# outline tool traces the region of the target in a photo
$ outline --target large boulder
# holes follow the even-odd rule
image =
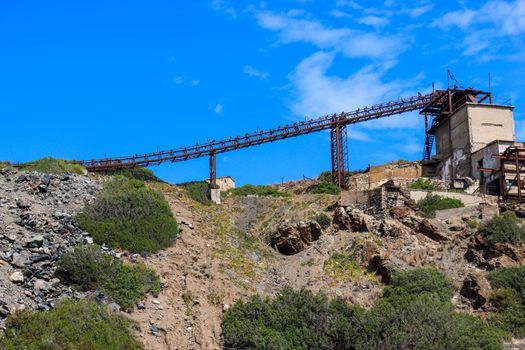
[[[435,241],[441,242],[444,241],[449,241],[450,239],[447,234],[448,231],[446,227],[440,226],[437,221],[434,220],[432,221],[428,219],[425,219],[420,222],[418,227],[417,232],[422,234]]]
[[[334,218],[334,222],[339,228],[343,230],[347,230],[357,232],[373,232],[379,227],[379,223],[371,216],[366,214],[360,210],[349,207],[345,208],[343,207],[339,207],[335,209]]]
[[[514,245],[507,243],[488,244],[479,233],[473,237],[468,245],[467,251],[465,255],[466,259],[474,263],[478,266],[491,269],[501,267],[509,267],[522,265],[525,260],[525,248],[521,245]]]
[[[491,287],[489,282],[481,272],[470,272],[464,280],[460,293],[461,295],[469,301],[474,309],[479,309],[483,307],[488,302],[491,291]]]
[[[294,255],[305,249],[314,241],[318,240],[323,231],[317,222],[313,221],[305,222],[301,221],[295,224],[289,223],[285,223],[278,227],[277,231],[272,240],[273,246],[281,253],[287,255]]]

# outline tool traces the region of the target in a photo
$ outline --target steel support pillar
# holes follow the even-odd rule
[[[331,129],[331,146],[332,168],[332,179],[333,183],[337,185],[342,189],[346,189],[346,183],[345,179],[348,172],[348,153],[347,134],[346,125],[337,124],[334,128]]]
[[[210,160],[209,164],[210,172],[210,189],[215,189],[217,188],[216,179],[217,175],[216,170],[216,153],[214,152],[210,154]]]
[[[430,159],[432,149],[429,132],[429,121],[428,114],[429,113],[425,112],[425,144],[424,149],[423,160],[427,160]]]

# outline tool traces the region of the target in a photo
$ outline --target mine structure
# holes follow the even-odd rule
[[[358,109],[354,111],[334,114],[285,125],[271,129],[185,147],[129,156],[78,161],[90,172],[109,172],[129,168],[154,166],[166,162],[180,162],[203,157],[209,157],[210,175],[209,180],[211,192],[218,191],[217,181],[216,158],[218,154],[326,130],[330,131],[331,141],[332,181],[342,188],[346,188],[346,176],[349,172],[347,126],[418,110],[425,119],[425,140],[421,165],[423,176],[434,177],[457,184],[459,179],[471,179],[463,182],[471,185],[475,182],[477,192],[500,195],[505,199],[516,197],[521,201],[525,196],[522,186],[525,174],[521,169],[525,164],[525,150],[521,144],[515,142],[513,107],[493,104],[492,94],[475,88],[460,88],[456,86],[442,90],[435,90],[427,94],[423,94]]]

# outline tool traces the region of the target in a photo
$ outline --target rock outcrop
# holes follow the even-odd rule
[[[58,299],[64,296],[74,296],[75,292],[53,275],[60,252],[75,244],[92,242],[91,237],[79,228],[72,216],[83,207],[85,203],[91,201],[102,185],[87,177],[67,174],[52,175],[3,169],[0,173],[0,303],[3,307],[0,317],[4,317],[11,312],[19,308],[28,308],[46,310],[52,307]]]
[[[321,226],[316,221],[309,221],[307,222],[301,221],[294,224],[287,222],[278,227],[276,234],[273,236],[272,243],[279,252],[286,255],[294,255],[305,249],[314,241],[318,240],[322,232]]]

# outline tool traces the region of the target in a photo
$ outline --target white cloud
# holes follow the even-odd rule
[[[525,32],[525,0],[515,0],[510,2],[498,0],[491,0],[486,3],[477,10],[466,8],[460,10],[452,11],[437,19],[432,24],[433,26],[448,30],[456,27],[461,29],[465,37],[463,41],[464,45],[464,55],[469,56],[475,56],[482,61],[487,61],[495,58],[514,60],[523,56],[523,35]],[[520,46],[511,40],[515,40],[521,41]]]
[[[292,111],[298,117],[307,116],[313,118],[328,114],[349,111],[394,99],[406,94],[407,90],[414,91],[420,77],[406,81],[395,80],[387,82],[383,81],[386,70],[385,66],[371,65],[367,66],[345,78],[327,75],[327,71],[331,67],[335,53],[318,52],[303,60],[289,76],[294,92],[294,98],[291,104]],[[422,129],[422,119],[416,112],[400,115],[371,121],[353,126],[351,129],[355,139],[369,141],[371,137],[366,132],[371,130]]]
[[[246,75],[250,77],[254,77],[259,79],[264,80],[268,79],[269,74],[270,73],[261,71],[249,65],[247,65],[243,67],[243,71]]]
[[[190,82],[193,87],[194,85],[194,87],[199,85],[200,84],[200,80],[198,79],[194,79]]]
[[[359,18],[356,21],[359,23],[375,27],[382,27],[386,25],[390,22],[388,18],[371,15]]]
[[[221,12],[235,19],[237,18],[237,10],[232,6],[230,6],[229,2],[225,0],[212,0],[211,5],[214,10],[218,12]]]
[[[282,43],[302,42],[311,44],[321,49],[330,50],[334,50],[342,52],[345,56],[355,58],[377,58],[395,57],[406,49],[406,39],[400,36],[392,35],[382,35],[355,30],[347,28],[332,28],[324,25],[318,21],[302,17],[293,16],[288,13],[277,13],[266,11],[256,12],[256,17],[260,26],[266,29],[278,32],[280,41]]]
[[[214,112],[217,114],[222,114],[223,112],[223,108],[224,108],[223,104],[219,103],[217,104],[216,104],[214,108]]]
[[[172,80],[174,84],[179,85],[183,83],[184,81],[183,77],[179,76],[174,76]]]

